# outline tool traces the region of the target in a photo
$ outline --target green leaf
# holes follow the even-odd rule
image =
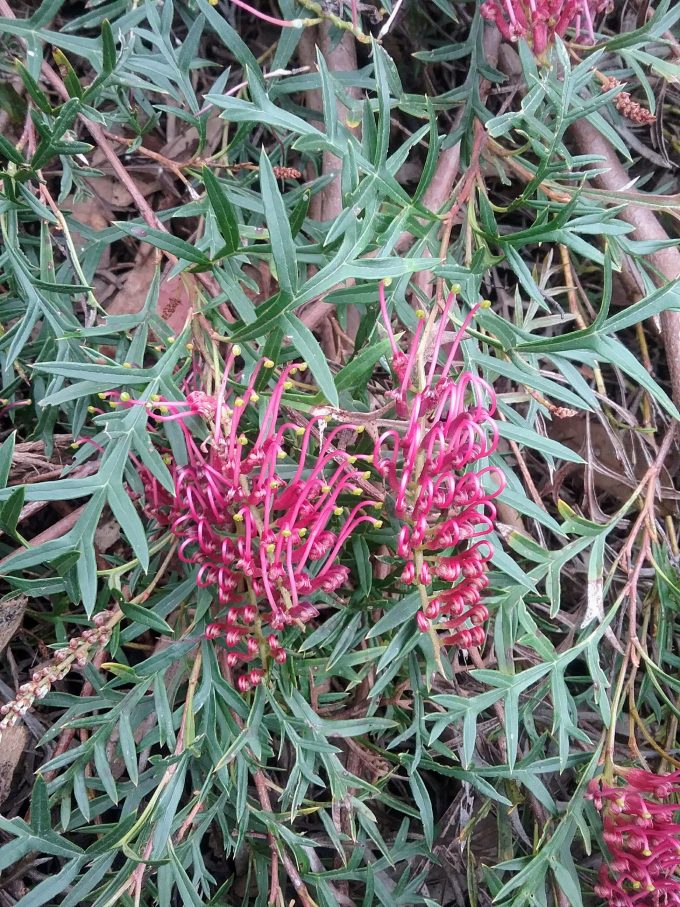
[[[25,163],[22,155],[10,141],[0,134],[0,154],[19,167]]]
[[[419,812],[426,844],[429,850],[432,849],[434,836],[434,822],[433,811],[430,796],[420,774],[417,771],[409,775],[409,781],[414,801]]]
[[[13,431],[0,446],[0,488],[5,488],[9,477],[10,470],[13,460],[16,436],[16,431]]]
[[[127,618],[152,629],[164,636],[173,637],[174,632],[171,626],[161,617],[156,614],[152,610],[131,602],[121,602],[121,609]]]
[[[210,169],[205,165],[201,172],[209,201],[215,216],[220,233],[225,243],[226,254],[234,253],[240,246],[240,232],[234,209],[226,193]]]
[[[269,159],[263,147],[260,157],[260,181],[265,210],[265,216],[271,243],[276,275],[279,285],[284,292],[293,295],[297,289],[298,282],[297,265],[297,252],[285,206]]]
[[[52,108],[47,96],[42,90],[31,74],[21,62],[16,63],[20,76],[29,95],[38,108],[44,113],[48,115],[52,115]]]
[[[0,527],[4,532],[15,538],[17,525],[24,503],[26,491],[26,486],[21,485],[14,489],[5,503],[0,506]]]
[[[108,19],[104,19],[101,24],[102,58],[102,73],[106,76],[110,75],[115,69],[116,65],[116,49],[112,29]]]
[[[143,225],[126,222],[114,221],[113,225],[125,234],[143,242],[147,242],[152,246],[168,252],[184,260],[207,267],[210,265],[210,260],[205,254],[189,243],[166,232]]]
[[[292,316],[286,315],[282,320],[284,331],[290,335],[294,346],[308,364],[311,372],[324,396],[331,406],[338,407],[339,401],[336,386],[327,359],[318,342],[309,328],[300,320]]]
[[[420,595],[416,592],[406,596],[395,605],[391,607],[367,633],[367,638],[373,638],[387,632],[404,623],[413,617],[419,609],[421,602]]]
[[[561,443],[546,437],[524,426],[517,425],[501,420],[497,425],[499,435],[504,438],[518,443],[556,458],[575,463],[584,463],[583,458],[577,453]]]
[[[121,484],[116,483],[111,485],[108,491],[107,500],[115,517],[128,540],[135,555],[138,559],[142,568],[146,572],[149,566],[149,551],[145,529],[139,516],[128,495]]]
[[[34,833],[39,837],[46,835],[51,831],[51,822],[49,802],[46,782],[43,776],[38,774],[34,783],[31,798],[30,825]]]
[[[337,391],[351,390],[360,387],[363,381],[370,376],[377,362],[382,358],[389,355],[392,350],[389,339],[384,339],[362,349],[352,360],[339,371],[334,380]]]
[[[119,725],[119,742],[125,765],[131,781],[133,785],[137,786],[138,782],[138,760],[136,746],[129,713],[125,708],[120,712]]]

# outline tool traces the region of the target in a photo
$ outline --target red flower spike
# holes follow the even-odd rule
[[[590,781],[586,796],[603,815],[604,839],[612,857],[601,865],[595,893],[612,907],[680,907],[680,825],[672,821],[679,808],[677,804],[659,802],[680,792],[680,772],[660,776],[640,769],[617,768],[615,784],[607,785],[602,778]]]
[[[452,341],[444,338],[455,296],[449,294],[431,343],[421,352],[428,365],[419,375],[416,363],[419,345],[425,337],[425,317],[421,317],[407,357],[398,349],[387,310],[383,285],[380,289],[381,310],[392,349],[394,373],[400,386],[393,393],[397,413],[404,422],[404,428],[392,428],[382,434],[375,445],[373,462],[394,496],[394,512],[403,523],[397,538],[396,555],[405,562],[401,574],[402,583],[420,585],[430,602],[416,616],[420,631],[440,630],[442,644],[467,647],[484,643],[484,624],[489,613],[481,603],[481,594],[488,581],[485,574],[493,551],[485,537],[493,528],[496,514],[493,500],[504,488],[504,476],[494,467],[483,463],[497,447],[497,432],[493,418],[495,403],[494,391],[484,380],[467,370],[454,377],[454,362],[464,333],[479,307],[472,308]],[[432,584],[438,580],[452,584],[449,589],[432,591]],[[489,491],[483,482],[488,478],[493,486]]]
[[[504,38],[509,41],[515,41],[520,38],[524,38],[537,56],[542,55],[549,46],[553,44],[556,36],[563,38],[569,29],[573,28],[575,40],[583,42],[594,43],[593,16],[609,8],[610,0],[486,0],[481,7],[481,13],[483,17],[495,23]]]
[[[350,571],[335,561],[349,536],[362,522],[379,526],[379,521],[364,511],[375,503],[364,499],[357,484],[362,475],[355,465],[361,458],[337,449],[332,442],[340,432],[357,428],[345,423],[324,434],[325,423],[320,416],[312,416],[304,427],[279,420],[283,395],[290,386],[290,378],[301,366],[287,365],[279,375],[258,428],[248,413],[259,398],[254,389],[259,373],[271,363],[258,362],[240,396],[230,389],[238,353],[234,347],[226,362],[224,380],[217,398],[195,390],[181,404],[161,399],[151,404],[151,417],[157,422],[175,421],[182,427],[189,461],[182,467],[171,461],[169,465],[174,485],[172,495],[143,467],[141,471],[148,513],[179,540],[178,555],[181,561],[198,566],[197,586],[215,589],[220,605],[229,607],[224,617],[206,627],[207,639],[222,638],[229,649],[227,665],[245,670],[237,679],[238,688],[245,692],[260,683],[265,675],[262,656],[282,664],[287,656],[275,633],[293,623],[305,624],[319,614],[311,599],[319,592],[331,594],[346,582]],[[190,415],[200,419],[211,432],[199,446],[185,421]],[[340,505],[339,498],[359,492],[360,500],[350,509]],[[315,428],[323,438],[311,458]],[[280,467],[289,454],[295,470]]]

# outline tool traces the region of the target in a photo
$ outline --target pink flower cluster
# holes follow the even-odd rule
[[[617,768],[618,783],[608,784],[601,778],[590,782],[587,796],[603,815],[604,838],[612,858],[601,866],[595,893],[607,901],[610,907],[669,907],[680,904],[680,825],[673,820],[679,808],[677,803],[662,802],[680,793],[680,771],[665,775],[658,775],[644,770]]]
[[[487,566],[494,549],[484,537],[493,529],[496,513],[492,502],[504,486],[504,477],[495,467],[479,465],[495,451],[498,437],[494,422],[495,400],[493,389],[482,379],[467,370],[452,378],[453,365],[463,334],[479,307],[474,307],[452,339],[447,333],[454,293],[448,296],[431,343],[428,343],[425,312],[419,311],[419,323],[407,354],[400,350],[391,328],[382,284],[379,297],[392,348],[393,367],[399,385],[392,394],[401,425],[383,432],[375,446],[374,463],[394,496],[394,511],[402,524],[398,534],[396,554],[406,562],[400,579],[419,588],[423,605],[417,617],[419,628],[425,632],[435,625],[443,645],[475,646],[483,643],[488,612],[480,597],[488,584]]]
[[[556,36],[564,37],[568,29],[573,26],[575,39],[594,43],[593,16],[607,8],[611,0],[486,0],[481,7],[481,13],[483,17],[495,23],[504,38],[509,41],[515,41],[520,38],[524,38],[537,56],[543,54],[554,41]]]
[[[382,506],[380,501],[367,499],[359,483],[371,475],[357,467],[370,457],[353,455],[335,446],[340,436],[363,432],[363,427],[343,423],[328,431],[323,417],[311,415],[303,426],[281,419],[282,396],[293,387],[293,377],[307,366],[288,364],[281,372],[257,420],[260,397],[255,388],[259,374],[275,364],[267,359],[255,364],[243,393],[238,395],[230,385],[239,348],[233,347],[225,368],[224,382],[217,398],[198,391],[189,394],[185,403],[157,402],[156,421],[176,421],[182,427],[188,458],[186,466],[170,462],[174,488],[171,494],[145,469],[141,469],[147,512],[179,540],[178,555],[183,562],[198,566],[197,582],[200,587],[215,588],[220,605],[228,607],[224,617],[207,628],[207,638],[222,637],[229,649],[227,663],[242,670],[237,683],[244,691],[261,682],[269,658],[281,663],[287,658],[277,633],[292,623],[303,625],[319,613],[312,600],[319,593],[331,594],[346,582],[350,570],[338,562],[339,553],[351,533],[363,522],[379,529],[383,523],[369,512]],[[185,419],[191,415],[199,417],[210,429],[206,440],[198,444]]]
[[[383,526],[374,513],[383,507],[386,489],[395,504],[390,516],[396,526],[397,595],[405,584],[417,587],[422,605],[416,621],[423,632],[436,632],[441,645],[467,647],[483,643],[488,612],[482,600],[492,548],[487,538],[496,520],[493,500],[503,488],[503,475],[485,462],[497,447],[492,387],[468,370],[452,378],[459,343],[477,308],[472,310],[456,333],[448,330],[455,295],[451,293],[437,319],[419,311],[419,324],[404,354],[392,329],[381,284],[381,309],[392,348],[395,385],[391,393],[396,418],[374,420],[387,429],[358,444],[364,427],[325,407],[288,421],[283,410],[285,393],[294,389],[305,364],[288,364],[274,377],[274,362],[264,359],[247,368],[236,345],[228,356],[221,388],[214,397],[195,389],[181,403],[156,398],[148,405],[153,423],[175,422],[182,429],[187,459],[183,465],[166,453],[174,488],[167,490],[146,468],[140,467],[147,513],[178,540],[178,558],[197,568],[197,585],[212,589],[224,616],[207,626],[207,638],[223,640],[228,649],[227,665],[236,671],[241,691],[261,683],[269,663],[286,661],[280,632],[292,624],[302,627],[317,616],[319,599],[336,592],[349,579],[349,568],[339,561],[345,544],[360,525]],[[123,392],[113,405],[139,405]]]

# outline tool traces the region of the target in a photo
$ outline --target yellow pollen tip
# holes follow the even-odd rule
[[[106,399],[106,394],[104,393],[98,393],[97,395],[99,399],[104,400]]]
[[[126,392],[122,392],[120,395],[120,400],[123,402],[128,402],[131,398],[130,399],[130,394]]]
[[[80,443],[78,442],[74,442],[70,444],[70,448],[73,449],[77,449],[80,447]]]
[[[365,431],[365,426],[357,426],[357,427],[355,430],[357,434],[361,434],[362,433]]]
[[[455,294],[459,294],[461,292],[461,288],[460,284],[456,283],[451,286],[451,292]]]
[[[237,344],[232,347],[232,351],[234,356],[240,356],[241,354],[241,347]]]
[[[361,473],[361,474],[364,479],[368,479],[371,478],[371,474],[370,470],[367,470]]]
[[[192,342],[188,342],[186,345],[186,349],[191,352],[192,351],[194,350],[194,345]]]
[[[278,481],[274,480],[269,483],[269,487],[271,490],[275,490],[279,488],[280,487],[280,483]]]
[[[357,457],[353,455],[352,455],[348,457],[347,462],[351,465],[355,464],[357,461]]]
[[[233,517],[234,522],[239,523],[244,521],[244,518],[242,514],[238,513],[235,513]]]
[[[169,465],[172,461],[172,457],[168,454],[164,454],[162,457],[163,462],[167,465]]]
[[[166,343],[170,344],[174,343],[176,339],[174,335],[170,335],[167,339]]]
[[[375,501],[371,503],[373,507],[373,508],[377,510],[381,510],[383,507],[383,502],[379,501]]]
[[[259,402],[260,397],[258,393],[253,392],[250,396],[250,402],[255,403]]]
[[[342,507],[336,507],[333,512],[335,516],[341,516],[344,512]]]
[[[109,405],[112,407],[116,407],[118,406],[118,402],[116,401],[109,401]],[[165,412],[169,411],[166,409],[168,408],[161,408],[161,409],[161,413],[165,409]]]
[[[646,849],[642,851],[642,855],[646,857],[649,856],[651,856],[652,852],[651,850],[647,849]]]
[[[415,310],[415,314],[417,318],[421,319],[425,319],[427,312],[426,314],[425,310],[419,308]]]
[[[283,460],[282,459],[286,458],[287,455],[285,451],[281,450],[280,449],[277,453],[277,459]]]
[[[308,363],[303,361],[297,366],[298,370],[302,372],[306,370],[308,367]]]
[[[298,530],[298,534],[300,538],[304,538],[307,535],[308,531],[307,529],[303,527]]]
[[[289,538],[292,534],[290,529],[283,529],[281,535],[285,538]]]
[[[329,493],[331,490],[331,486],[325,484],[321,486],[320,491],[323,493]]]
[[[132,364],[129,362],[124,362],[123,365],[124,368],[128,368],[128,369],[132,368]]]
[[[93,406],[88,406],[87,411],[92,414],[96,412],[96,408]]]
[[[296,427],[294,431],[296,435],[300,436],[304,434],[305,433],[305,429],[303,427],[299,426],[297,427]]]
[[[163,405],[159,407],[159,412],[160,410],[161,414],[165,414],[169,413],[169,409],[167,406]]]
[[[383,279],[383,283],[385,287],[387,287],[391,286],[392,282],[392,278],[388,277]]]
[[[263,363],[264,368],[270,369],[274,368],[275,364],[273,360],[269,359],[265,359]]]
[[[294,375],[298,373],[299,369],[297,366],[293,366],[290,370],[289,373],[290,375]]]
[[[247,438],[244,434],[240,435],[238,439],[238,443],[243,446],[245,446],[248,442],[247,443]]]
[[[382,528],[383,524],[383,520],[375,520],[373,523],[374,528],[378,529]]]
[[[266,546],[266,549],[267,553],[274,553],[276,547],[274,543],[271,543]]]
[[[163,349],[161,345],[154,345],[153,349],[157,352],[162,352],[162,348]]]
[[[244,406],[244,402],[243,398],[239,397],[237,397],[234,401],[234,406],[239,408]]]
[[[157,402],[161,400],[161,396],[158,394],[153,394],[151,397],[151,401],[156,402]]]
[[[491,300],[487,299],[483,299],[480,303],[480,308],[484,309],[488,309],[492,306]]]
[[[350,491],[351,494],[357,496],[361,495],[362,491],[361,488],[357,487],[353,487]]]
[[[283,386],[285,390],[290,390],[293,386],[293,382],[289,380],[285,380]]]

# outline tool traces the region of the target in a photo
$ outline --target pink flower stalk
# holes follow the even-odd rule
[[[513,41],[524,38],[537,56],[542,55],[554,41],[556,36],[564,37],[568,29],[573,26],[575,39],[594,43],[593,17],[608,7],[610,0],[486,0],[481,7],[481,13],[484,18],[494,22],[506,40]]]
[[[431,345],[427,343],[424,312],[418,312],[420,319],[408,353],[400,351],[393,333],[381,284],[379,301],[392,348],[394,371],[399,384],[393,394],[397,414],[403,421],[403,428],[391,428],[380,436],[374,448],[374,464],[394,494],[394,511],[402,524],[398,536],[396,554],[406,562],[401,576],[402,582],[418,587],[424,604],[417,616],[418,627],[425,632],[434,626],[441,635],[442,645],[473,646],[483,644],[488,611],[480,599],[488,583],[487,566],[494,549],[485,537],[493,529],[496,513],[492,502],[504,486],[504,477],[497,468],[483,464],[496,449],[498,437],[493,417],[496,402],[493,389],[481,378],[467,370],[453,378],[453,365],[463,334],[480,306],[473,307],[452,341],[445,334],[455,294],[448,296]]]
[[[293,386],[292,377],[307,365],[286,365],[257,417],[259,394],[254,390],[259,374],[275,364],[269,360],[258,362],[240,396],[230,385],[239,348],[234,347],[227,361],[221,390],[215,398],[196,390],[182,403],[158,401],[152,415],[157,422],[175,421],[182,427],[188,455],[187,466],[169,462],[175,488],[171,494],[143,467],[147,513],[179,539],[178,556],[183,562],[198,566],[197,585],[215,590],[220,604],[227,609],[223,617],[206,628],[209,639],[222,638],[229,649],[227,664],[244,669],[237,682],[242,691],[260,683],[268,659],[283,663],[287,656],[276,634],[290,624],[304,625],[318,614],[314,602],[320,594],[331,594],[346,582],[350,571],[337,560],[350,534],[363,522],[379,528],[383,523],[366,511],[381,508],[381,502],[366,499],[358,482],[370,476],[356,465],[370,456],[355,456],[334,446],[340,432],[361,433],[363,427],[341,423],[328,432],[322,416],[310,416],[303,427],[280,419],[283,394]],[[206,440],[198,444],[185,420],[189,415],[199,418],[210,430]]]
[[[674,817],[679,808],[677,804],[661,802],[680,792],[680,771],[661,776],[638,769],[616,768],[617,780],[611,786],[601,778],[590,781],[587,796],[603,815],[604,838],[612,858],[601,866],[595,893],[607,901],[610,907],[662,907],[680,904],[680,824],[674,823]]]

